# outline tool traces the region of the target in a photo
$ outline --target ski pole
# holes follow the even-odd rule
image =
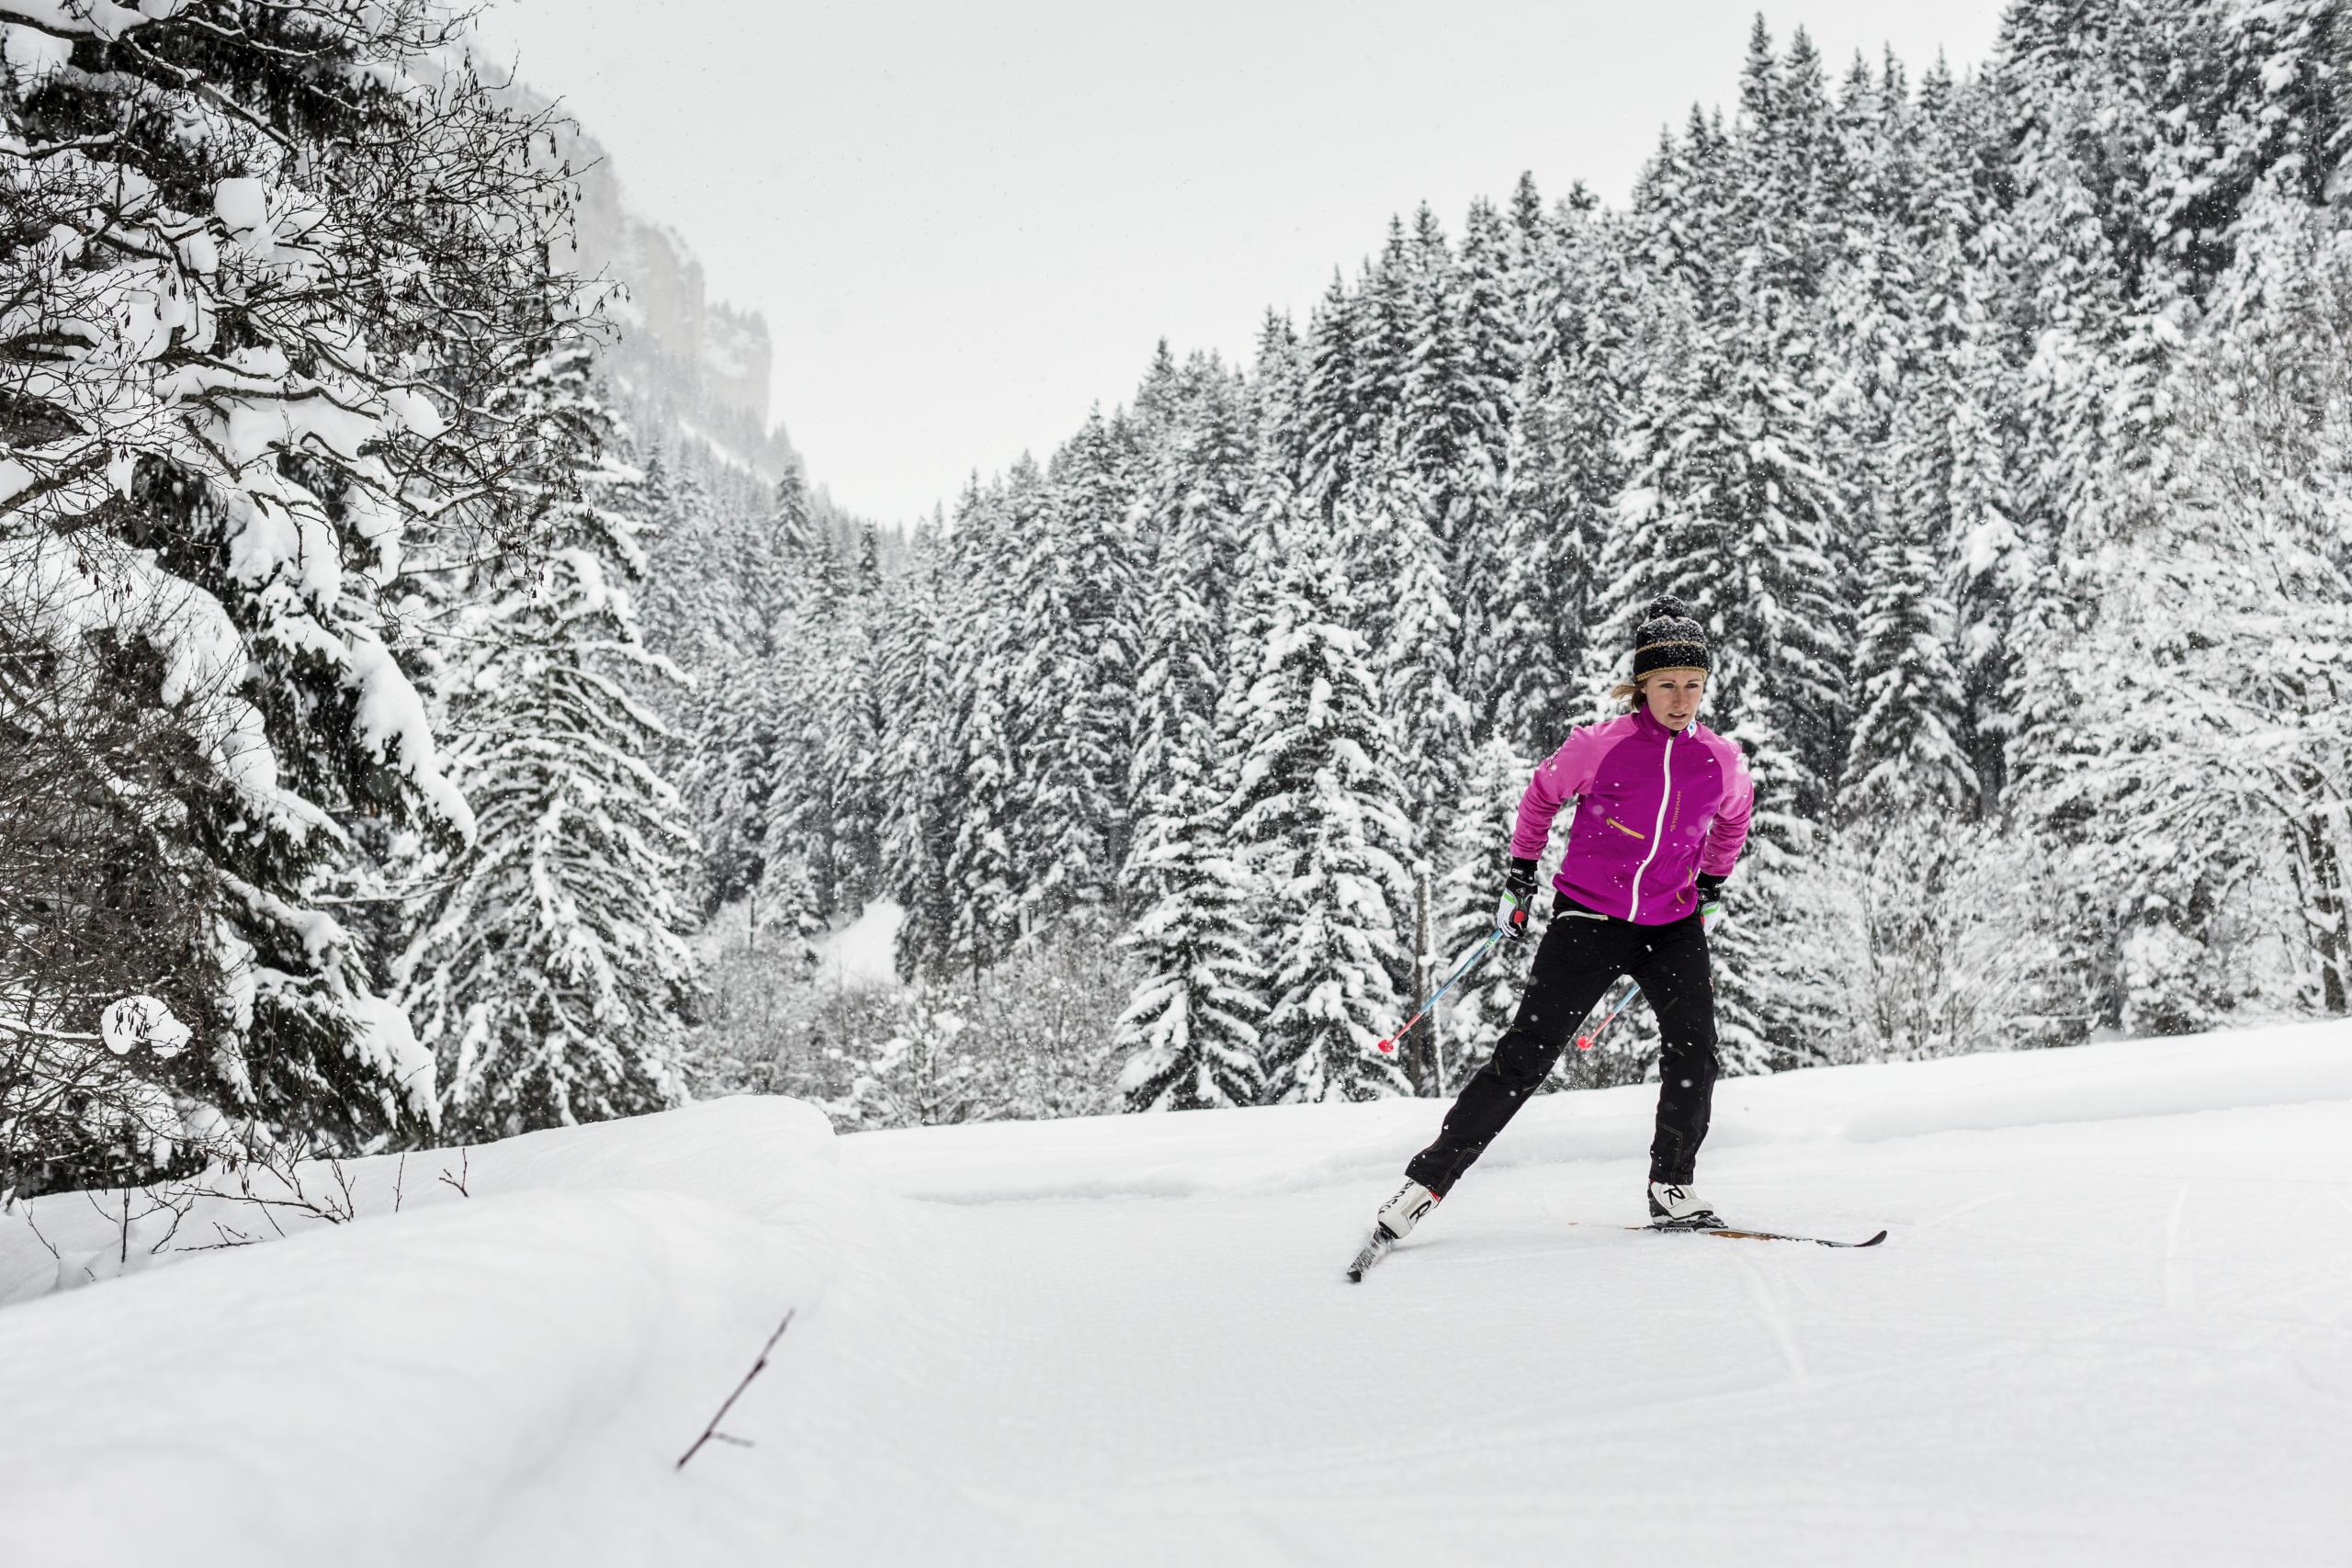
[[[1588,1032],[1580,1034],[1576,1042],[1578,1051],[1590,1051],[1594,1048],[1601,1033],[1611,1021],[1629,1005],[1637,990],[1636,982],[1630,976],[1623,978],[1604,1003],[1607,1009],[1600,1021]]]
[[[1502,928],[1497,927],[1471,951],[1451,976],[1423,1001],[1413,1016],[1389,1036],[1376,1042],[1376,1049],[1384,1054],[1393,1054],[1396,1043],[1427,1014],[1449,989],[1488,954],[1506,933]]]

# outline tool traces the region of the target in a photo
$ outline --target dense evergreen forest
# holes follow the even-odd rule
[[[1667,131],[1623,211],[1576,188],[1402,217],[1303,321],[1269,315],[1249,366],[1161,348],[1125,402],[967,489],[909,536],[856,525],[624,407],[597,369],[605,299],[559,265],[576,193],[548,120],[441,70],[435,6],[202,1],[130,7],[7,4],[0,513],[0,1184],[30,1189],[198,1158],[224,1135],[349,1147],[469,1139],[743,1088],[808,1096],[846,1126],[1439,1092],[1492,1045],[1527,959],[1513,949],[1396,1059],[1371,1049],[1489,920],[1510,812],[1534,762],[1606,706],[1643,605],[1670,590],[1706,622],[1720,660],[1702,718],[1747,749],[1759,805],[1717,952],[1729,1071],[2190,1032],[2225,1019],[2344,1011],[2352,582],[2351,21],[2323,0],[2050,0],[2015,5],[1983,70],[1831,61],[1756,22],[1737,101]],[[830,982],[811,943],[885,898],[900,909],[897,987]],[[1560,1070],[1563,1084],[1639,1078],[1654,1044],[1637,1026]],[[130,994],[166,1002],[195,1039],[106,1037],[98,1010]]]

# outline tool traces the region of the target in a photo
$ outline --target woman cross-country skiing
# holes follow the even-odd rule
[[[1368,1256],[1385,1252],[1443,1198],[1544,1079],[1577,1027],[1620,976],[1631,976],[1651,1006],[1663,1035],[1659,1095],[1649,1169],[1648,1211],[1656,1225],[1711,1229],[1723,1224],[1692,1190],[1696,1155],[1708,1128],[1717,1044],[1707,929],[1747,837],[1753,789],[1740,748],[1694,721],[1712,663],[1704,632],[1678,599],[1663,595],[1652,603],[1635,636],[1633,679],[1611,694],[1632,701],[1632,712],[1574,730],[1557,751],[1536,768],[1519,806],[1497,926],[1523,937],[1535,895],[1535,871],[1555,814],[1573,798],[1577,803],[1551,919],[1512,1023],[1446,1115],[1437,1139],[1408,1163],[1406,1185],[1379,1210]]]

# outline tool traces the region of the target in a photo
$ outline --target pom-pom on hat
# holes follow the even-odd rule
[[[1663,593],[1651,602],[1636,632],[1634,641],[1634,677],[1636,681],[1651,671],[1671,669],[1712,670],[1711,657],[1704,629],[1678,597]]]

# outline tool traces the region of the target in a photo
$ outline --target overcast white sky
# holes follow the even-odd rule
[[[1042,459],[1100,404],[1128,399],[1159,337],[1245,362],[1268,305],[1305,317],[1338,264],[1351,278],[1392,214],[1429,200],[1453,235],[1474,195],[1502,198],[1527,168],[1549,201],[1580,177],[1611,205],[1622,204],[1663,122],[1679,125],[1690,103],[1732,104],[1754,0],[1456,0],[1442,6],[1376,0],[1197,0],[1147,8],[1051,0],[843,0],[823,5],[703,0],[497,0],[483,31],[537,87],[559,95],[606,148],[635,208],[679,231],[704,263],[713,294],[764,314],[777,347],[773,407],[818,482],[854,513],[906,523],[1028,448]],[[1799,0],[1766,13],[1777,43],[1803,24],[1838,76],[1858,47],[1874,62],[1888,42],[1917,75],[1941,50],[1959,70],[1988,54],[2003,6],[1996,0]]]

